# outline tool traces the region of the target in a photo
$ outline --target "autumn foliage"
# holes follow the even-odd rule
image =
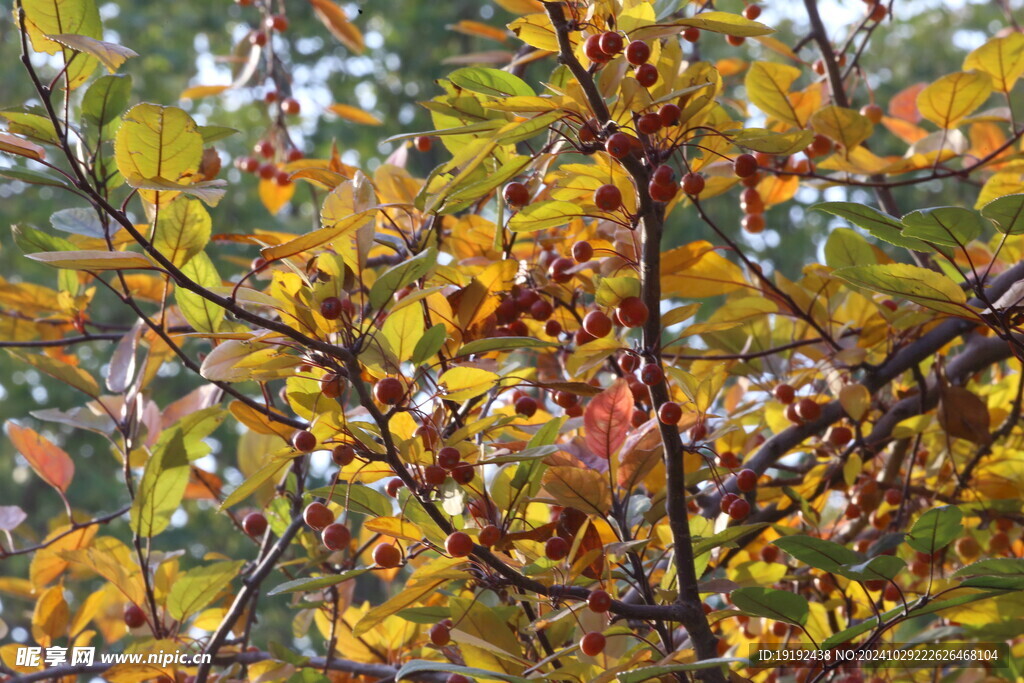
[[[57,269],[48,281],[0,280],[0,346],[78,398],[77,408],[39,410],[5,426],[8,440],[67,509],[50,521],[15,506],[0,507],[0,558],[31,557],[25,572],[0,577],[7,626],[22,626],[32,642],[0,646],[4,674],[23,681],[80,673],[116,680],[378,681],[915,680],[913,669],[860,667],[825,658],[813,666],[753,665],[751,647],[872,648],[889,642],[1008,644],[1000,664],[972,670],[942,663],[936,676],[1011,679],[1020,668],[1024,541],[1021,537],[1024,231],[1021,128],[1012,106],[1024,64],[1024,34],[1003,29],[963,56],[962,69],[877,103],[860,60],[880,22],[898,22],[900,3],[867,2],[858,25],[828,26],[814,0],[804,0],[808,39],[786,46],[752,3],[736,14],[704,3],[502,0],[518,17],[506,27],[467,20],[453,29],[516,46],[512,64],[459,67],[439,80],[427,107],[434,127],[389,138],[394,153],[372,172],[342,163],[342,149],[300,150],[288,132],[297,117],[320,117],[291,92],[287,67],[274,53],[290,36],[289,12],[311,13],[350,52],[364,48],[360,27],[330,0],[242,2],[253,28],[236,48],[275,89],[199,85],[182,94],[188,101],[248,92],[267,106],[264,132],[200,124],[181,106],[136,101],[120,67],[137,53],[104,38],[95,0],[19,0],[14,14],[36,105],[3,113],[1,177],[59,193],[52,231],[18,224],[12,240],[28,259]],[[771,227],[798,241],[803,227],[778,210],[808,187],[846,198],[813,207],[831,220],[822,260],[788,276],[760,262],[747,240]],[[14,663],[24,644],[148,652],[186,650],[214,657],[196,666],[33,667]],[[106,510],[75,508],[76,443],[53,426],[101,434],[112,457],[90,461],[110,476]],[[226,554],[207,528],[184,525],[212,551],[200,558],[168,540],[177,514],[212,505],[245,542],[245,552]],[[966,185],[974,204],[898,206],[894,190],[939,183]],[[239,226],[219,204],[225,193],[248,193],[268,210],[263,229]],[[271,603],[291,610],[293,643],[268,643],[260,613]],[[168,401],[156,397],[166,364],[175,364],[203,385]],[[315,225],[299,233],[274,225],[279,212],[315,203]],[[213,434],[240,434],[238,454],[206,458]],[[353,126],[381,122],[349,103],[328,110]],[[88,347],[108,360],[104,377],[81,368],[78,353]],[[100,293],[122,306],[115,321],[94,316]],[[733,56],[706,62],[699,47],[714,40]],[[723,200],[742,209],[738,225],[722,222]],[[240,136],[252,151],[229,161],[225,150]],[[426,175],[410,171],[426,155],[437,164]]]

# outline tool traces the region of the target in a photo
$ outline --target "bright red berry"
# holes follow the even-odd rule
[[[416,149],[421,152],[428,152],[432,149],[433,141],[430,136],[417,136],[414,141]]]
[[[677,402],[670,401],[663,404],[659,407],[658,414],[659,421],[668,425],[675,425],[681,420],[682,414],[682,409]]]
[[[317,439],[312,433],[306,430],[298,430],[293,434],[292,441],[292,445],[296,450],[304,453],[313,451],[317,445]]]
[[[375,564],[383,568],[390,568],[397,567],[401,562],[401,552],[395,545],[388,543],[381,543],[376,546],[372,554]]]
[[[744,499],[738,499],[729,506],[727,514],[734,520],[740,521],[746,518],[750,512],[750,504]]]
[[[652,363],[647,364],[641,369],[640,378],[643,383],[648,386],[653,386],[659,384],[664,381],[664,372],[658,364]]]
[[[273,30],[279,32],[283,32],[287,30],[289,25],[288,19],[284,15],[276,14],[277,15],[272,15],[266,18],[265,22],[265,27],[269,30]]]
[[[424,480],[428,485],[436,487],[443,485],[448,475],[448,471],[444,468],[438,465],[429,465],[424,470]]]
[[[625,50],[625,55],[628,62],[634,65],[643,65],[649,60],[651,52],[649,45],[645,41],[636,40],[629,43]]]
[[[572,279],[573,275],[570,271],[576,264],[572,259],[565,257],[559,257],[552,262],[548,272],[549,278],[556,283],[565,283]]]
[[[663,164],[655,168],[651,177],[652,182],[662,185],[675,185],[675,171],[671,166]]]
[[[593,200],[595,204],[600,210],[608,212],[617,210],[622,205],[622,197],[621,192],[617,186],[610,184],[606,184],[599,187],[594,191]]]
[[[741,221],[741,225],[744,230],[749,233],[756,234],[761,232],[764,230],[766,223],[765,218],[763,213],[749,213],[744,215]]]
[[[737,177],[744,178],[752,175],[757,172],[758,168],[757,159],[751,154],[741,154],[734,159],[733,166],[734,173]]]
[[[623,326],[633,328],[642,326],[647,320],[649,316],[649,310],[646,304],[639,297],[631,296],[623,299],[619,304],[617,311],[618,317]]]
[[[334,551],[342,550],[348,547],[351,538],[351,534],[347,526],[339,523],[332,523],[324,528],[321,534],[321,538],[324,545],[327,549]]]
[[[595,310],[588,313],[583,320],[583,327],[588,333],[596,338],[600,338],[609,334],[612,330],[612,322],[608,315],[599,310]]]
[[[675,104],[670,103],[664,105],[659,109],[658,113],[662,126],[665,127],[678,124],[681,116],[681,109]]]
[[[283,113],[287,115],[298,115],[301,110],[301,106],[299,102],[292,98],[288,98],[283,100],[280,106]]]
[[[355,460],[355,450],[351,444],[339,444],[332,449],[332,459],[335,464],[341,467],[346,466]]]
[[[335,521],[335,514],[324,504],[317,502],[311,502],[305,509],[303,515],[304,522],[311,528],[315,530],[322,530]]]
[[[797,403],[796,413],[803,421],[812,421],[817,419],[821,413],[821,406],[811,398],[803,398]]]
[[[752,491],[756,488],[758,479],[757,473],[749,469],[744,469],[736,474],[736,480],[737,488],[743,492],[748,492]]]
[[[592,591],[588,597],[587,602],[588,608],[595,613],[606,613],[610,608],[612,604],[612,598],[606,591],[598,589]]]
[[[643,115],[638,118],[636,123],[638,132],[647,135],[652,135],[656,133],[661,129],[662,125],[660,116],[656,113],[649,113]]]
[[[393,498],[397,498],[398,492],[404,485],[403,480],[397,477],[394,477],[387,482],[385,490],[388,496]]]
[[[784,404],[788,404],[792,403],[795,397],[795,390],[791,385],[785,384],[779,384],[774,388],[773,393],[776,399]]]
[[[755,4],[751,4],[746,7],[743,12],[744,17],[750,20],[756,20],[760,16],[761,12],[761,8]]]
[[[506,185],[503,192],[503,196],[506,203],[511,206],[518,207],[524,206],[529,203],[530,195],[528,188],[523,183],[515,182],[511,182]]]
[[[467,557],[473,550],[474,545],[470,536],[464,532],[458,531],[450,534],[447,538],[445,544],[445,548],[448,554],[453,557]]]
[[[479,544],[489,548],[492,547],[500,541],[501,537],[501,531],[496,525],[487,525],[479,532]]]
[[[652,86],[657,82],[659,75],[657,68],[652,64],[646,63],[637,67],[634,74],[637,81],[643,87],[648,88]]]
[[[258,537],[263,535],[267,528],[268,524],[266,517],[262,514],[258,512],[251,512],[245,516],[242,522],[242,526],[245,533],[252,537]]]
[[[404,394],[404,388],[402,384],[398,379],[391,377],[386,377],[381,379],[375,384],[373,392],[376,400],[385,405],[394,405],[400,402]]]
[[[608,55],[613,55],[617,54],[623,50],[624,41],[620,33],[608,31],[600,35],[599,40],[599,46],[602,52]]]
[[[657,183],[653,179],[648,186],[648,192],[653,200],[661,202],[667,202],[672,200],[675,196],[677,192],[677,187],[674,183],[666,185]]]
[[[608,154],[617,159],[625,158],[632,150],[633,146],[630,136],[624,133],[618,132],[610,136],[606,142],[605,147]]]
[[[681,187],[686,194],[693,196],[699,195],[703,190],[705,186],[705,180],[703,176],[698,173],[689,172],[683,176],[681,183]]]
[[[700,30],[696,27],[687,27],[683,32],[682,37],[689,42],[694,43],[698,41],[700,37]]]
[[[606,638],[601,632],[588,632],[580,639],[580,649],[586,656],[595,657],[600,654],[604,650],[606,643]]]
[[[584,53],[590,61],[599,64],[607,62],[612,57],[601,49],[601,36],[596,34],[588,37],[584,43]]]

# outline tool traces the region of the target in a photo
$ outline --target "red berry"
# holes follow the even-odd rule
[[[592,335],[588,333],[585,329],[581,328],[576,331],[574,336],[574,340],[577,346],[581,346],[587,343],[594,341],[596,338]]]
[[[298,430],[293,434],[292,441],[292,445],[297,451],[304,452],[309,452],[314,450],[317,445],[317,439],[311,432],[304,430]]]
[[[270,141],[263,140],[256,143],[253,149],[255,153],[267,158],[272,158],[275,153],[275,147]]]
[[[789,404],[785,412],[785,415],[788,420],[796,424],[802,424],[803,420],[798,413],[796,404]]]
[[[576,264],[573,260],[566,257],[559,257],[552,262],[548,272],[550,279],[557,283],[565,283],[572,279],[573,275],[570,271]]]
[[[276,172],[274,180],[277,185],[284,187],[288,186],[292,183],[290,173],[282,169]]]
[[[143,610],[137,605],[133,603],[125,606],[123,616],[125,624],[130,628],[137,628],[143,626],[146,622],[146,616]]]
[[[517,182],[511,182],[506,185],[503,191],[503,195],[505,202],[511,206],[518,207],[524,206],[529,203],[530,195],[528,188],[524,184]]]
[[[744,17],[750,20],[756,20],[760,16],[761,12],[761,8],[755,4],[751,4],[746,7],[743,12]]]
[[[845,511],[845,516],[850,519],[856,519],[862,516],[863,513],[861,507],[855,503],[850,503],[847,507]]]
[[[663,164],[655,168],[651,177],[652,182],[662,185],[675,185],[675,170],[670,166]]]
[[[461,452],[457,449],[451,446],[442,448],[438,453],[437,458],[438,464],[445,469],[448,470],[454,469],[461,461]]]
[[[556,320],[548,320],[545,326],[545,334],[551,337],[558,337],[562,332],[562,325]]]
[[[587,333],[597,338],[603,337],[609,334],[612,330],[612,322],[608,315],[601,311],[596,310],[588,313],[583,320],[583,327]]]
[[[397,498],[399,490],[405,485],[401,478],[395,477],[388,481],[385,489],[388,496],[393,498]]]
[[[448,475],[448,471],[444,468],[438,465],[429,465],[424,470],[424,480],[428,485],[436,487],[443,485]]]
[[[637,130],[641,133],[647,135],[652,135],[658,132],[662,126],[660,116],[656,113],[650,113],[640,116],[637,120]]]
[[[301,107],[299,102],[292,98],[288,98],[283,100],[280,106],[283,113],[287,115],[296,115],[300,113]]]
[[[250,34],[249,39],[252,44],[258,46],[262,46],[266,45],[268,39],[266,33],[262,31],[257,31]]]
[[[774,388],[773,393],[776,399],[784,404],[788,404],[792,403],[795,397],[795,390],[791,385],[785,384],[779,384]]]
[[[777,546],[768,544],[762,547],[760,551],[760,556],[761,560],[767,563],[772,563],[776,562],[780,554],[780,550]]]
[[[328,297],[321,302],[320,309],[320,313],[325,319],[334,320],[340,317],[342,310],[342,301],[337,297]]]
[[[294,162],[302,159],[304,156],[302,151],[296,148],[291,148],[287,154],[287,161]]]
[[[887,503],[892,506],[898,506],[902,500],[902,492],[896,488],[891,488],[886,490],[884,498]]]
[[[693,196],[699,195],[703,190],[705,186],[705,180],[703,176],[697,173],[689,172],[683,176],[681,183],[681,187],[686,194]]]
[[[430,136],[417,136],[414,141],[415,146],[418,151],[426,153],[432,149],[433,141]]]
[[[651,50],[648,44],[643,41],[636,40],[629,43],[625,50],[625,55],[628,62],[634,65],[642,65],[646,63],[650,57]]]
[[[565,538],[558,536],[554,536],[546,541],[545,546],[545,554],[548,559],[555,561],[559,561],[567,557],[570,551],[571,547],[569,543]]]
[[[639,365],[639,357],[632,354],[626,353],[618,358],[618,364],[623,373],[630,374],[634,372]]]
[[[805,150],[807,156],[815,158],[824,156],[832,152],[833,148],[833,144],[829,138],[820,134],[816,134],[809,145]]]
[[[648,413],[641,409],[634,409],[631,418],[631,425],[636,429],[648,421],[649,417]]]
[[[664,381],[664,372],[658,364],[652,363],[647,364],[641,369],[640,378],[643,383],[648,386],[653,386],[659,384]]]
[[[257,173],[261,179],[267,180],[271,180],[275,178],[277,174],[277,168],[272,164],[265,164],[260,166]]]
[[[748,177],[757,172],[758,168],[757,160],[753,155],[745,153],[737,156],[733,163],[733,167],[735,175],[742,178]]]
[[[634,74],[637,81],[643,87],[648,88],[652,86],[657,82],[659,75],[657,68],[653,65],[648,63],[649,64],[643,64],[637,67]]]
[[[734,452],[730,451],[724,451],[718,455],[717,462],[718,465],[727,469],[734,469],[740,466],[740,460]]]
[[[282,32],[286,31],[289,25],[288,19],[283,15],[278,14],[267,17],[264,23],[267,29]]]
[[[404,388],[402,384],[398,379],[391,377],[384,377],[375,384],[373,392],[376,400],[385,405],[394,405],[400,402],[404,394]]]
[[[447,538],[445,544],[445,548],[448,554],[453,557],[467,557],[473,550],[474,545],[470,536],[463,532],[458,531],[450,534]]]
[[[742,45],[745,41],[745,37],[739,36],[727,35],[726,39],[729,44],[733,46],[738,46]]]
[[[524,396],[515,401],[515,409],[517,414],[523,415],[526,417],[532,417],[536,412],[538,406],[536,400],[529,396]]]
[[[338,444],[332,451],[332,459],[335,464],[341,467],[346,466],[355,460],[355,450],[351,444]]]
[[[749,515],[751,507],[749,503],[744,499],[738,499],[729,506],[727,514],[733,519],[739,521],[744,519]]]
[[[344,380],[333,373],[328,373],[321,379],[321,391],[326,398],[339,398],[345,387]]]
[[[470,465],[466,463],[461,463],[451,470],[451,475],[456,482],[461,485],[467,485],[475,478],[475,469]]]
[[[821,406],[811,398],[803,398],[797,403],[796,413],[803,421],[812,421],[817,419],[821,413]]]
[[[323,529],[321,536],[322,542],[327,549],[334,551],[342,550],[348,547],[351,538],[351,534],[347,526],[339,523],[332,523]]]
[[[727,514],[730,507],[735,501],[739,500],[739,496],[733,493],[727,493],[723,494],[720,500],[720,510]]]
[[[267,520],[264,515],[258,512],[251,512],[245,516],[242,522],[242,526],[245,533],[252,537],[258,537],[263,535],[267,528],[268,524]]]
[[[882,2],[879,0],[869,7],[869,17],[871,21],[880,22],[884,20],[888,14],[888,10]]]
[[[682,416],[682,409],[677,402],[670,401],[661,405],[658,410],[658,415],[659,421],[665,424],[672,425],[678,424]]]
[[[588,632],[580,639],[580,649],[586,656],[595,657],[600,654],[604,650],[606,643],[606,638],[601,632]]]
[[[648,186],[648,192],[653,200],[661,202],[667,202],[672,200],[676,196],[677,188],[675,184],[663,185],[652,180]]]
[[[573,258],[579,263],[583,263],[591,260],[594,254],[594,250],[591,244],[586,241],[578,241],[573,245],[572,250]],[[615,187],[613,186],[604,186],[607,187]]]
[[[612,598],[606,591],[598,589],[591,592],[587,600],[588,608],[592,611],[598,613],[606,613],[610,608],[612,604]]]
[[[873,124],[881,123],[884,113],[882,109],[878,104],[869,104],[864,106],[860,110],[860,114],[866,117]]]
[[[432,626],[429,631],[429,638],[433,644],[441,648],[450,642],[450,628],[441,622]]]
[[[489,548],[492,547],[500,541],[501,537],[501,531],[496,525],[487,525],[479,532],[479,543],[484,546]]]
[[[461,674],[455,673],[450,674],[446,680],[446,683],[473,683],[470,679],[466,677]]]
[[[665,127],[675,125],[679,122],[681,114],[680,108],[675,104],[670,103],[664,105],[659,109],[658,113],[662,126]]]
[[[610,184],[606,184],[597,188],[594,192],[593,199],[594,203],[600,210],[608,212],[617,210],[622,204],[622,197],[621,192],[617,186]]]
[[[749,469],[742,469],[736,476],[736,480],[737,488],[743,492],[748,492],[752,491],[756,488],[758,479],[757,473]]]
[[[830,429],[827,436],[828,441],[835,446],[840,447],[844,446],[852,440],[853,434],[851,430],[844,426],[837,426]]]
[[[584,43],[584,53],[590,61],[599,64],[609,61],[612,56],[605,52],[601,48],[601,36],[596,34],[588,37]]]
[[[599,46],[602,52],[608,55],[615,55],[623,50],[624,41],[620,33],[608,31],[600,35],[599,42]]]
[[[759,214],[763,213],[765,207],[761,196],[757,189],[753,188],[745,188],[740,196],[740,205],[742,210],[748,214]]]
[[[649,310],[646,304],[638,297],[632,296],[623,299],[619,304],[617,311],[618,317],[623,326],[633,328],[642,326],[648,320],[649,314]]]
[[[741,221],[741,225],[744,230],[750,233],[755,234],[762,232],[764,230],[766,223],[763,213],[750,213],[745,215]]]
[[[374,549],[372,556],[375,564],[383,568],[390,568],[397,567],[401,562],[401,552],[395,545],[388,543],[380,543]]]
[[[547,299],[539,299],[530,306],[530,314],[535,320],[542,321],[548,320],[554,312],[553,306]]]
[[[247,156],[238,160],[237,164],[239,169],[247,173],[255,173],[259,170],[260,166],[259,160],[251,156]]]
[[[304,522],[311,528],[315,530],[322,530],[335,521],[335,514],[324,504],[317,502],[311,502],[305,509],[303,515]]]
[[[689,429],[689,437],[692,442],[702,441],[707,435],[707,428],[704,422],[699,422]]]
[[[617,159],[625,158],[633,149],[631,138],[626,133],[617,132],[610,136],[606,142],[605,147],[608,154]]]
[[[689,42],[694,43],[698,41],[700,37],[700,30],[696,27],[687,27],[683,32],[682,37]]]

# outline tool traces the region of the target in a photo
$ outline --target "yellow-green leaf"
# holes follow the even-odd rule
[[[199,332],[212,333],[217,332],[224,317],[224,310],[218,306],[197,294],[178,286],[175,291],[175,295],[178,306],[185,319]],[[181,269],[184,274],[199,285],[208,288],[220,286],[222,283],[214,265],[205,252],[200,252],[188,261]]]
[[[175,107],[164,107],[144,103],[132,107],[124,116],[115,138],[115,158],[118,169],[131,187],[139,187],[147,181],[166,181],[177,183],[195,174],[198,169],[203,151],[203,139],[191,117],[184,111]],[[177,196],[175,191],[163,193],[158,190],[144,189],[139,192],[147,201],[165,203]]]
[[[833,105],[830,105],[814,113],[811,117],[809,123],[814,131],[829,138],[835,142],[843,145],[845,151],[851,150],[859,145],[872,134],[873,125],[866,117],[854,110]]]
[[[178,508],[182,500],[189,478],[189,461],[181,430],[177,430],[165,446],[156,450],[147,463],[131,508],[131,517],[132,529],[141,536],[150,537],[159,534],[169,525],[171,516]]]
[[[77,52],[93,56],[99,60],[108,70],[112,75],[127,59],[139,56],[135,51],[123,46],[82,35],[67,33],[46,35],[47,37]]]
[[[956,72],[942,77],[928,86],[918,94],[917,105],[920,112],[926,119],[945,129],[955,128],[963,119],[974,111],[987,100],[992,90],[992,80],[988,74],[980,72]]]
[[[844,267],[833,272],[836,276],[854,285],[895,297],[911,300],[931,309],[955,315],[971,315],[971,309],[966,304],[966,294],[957,284],[944,275],[928,269],[907,264],[875,265]]]
[[[42,252],[26,255],[29,259],[57,268],[77,270],[99,271],[133,269],[153,269],[154,265],[147,257],[141,254],[130,252],[116,252],[97,250],[80,250],[65,252]]]
[[[971,52],[965,59],[963,65],[964,69],[984,72],[992,78],[994,88],[1002,92],[1011,92],[1016,81],[1024,72],[1024,34],[1012,33],[1006,36],[993,38]]]
[[[186,572],[175,580],[167,597],[167,610],[172,617],[180,622],[203,609],[229,584],[244,564],[242,560],[234,562],[220,562],[205,566],[197,567]]]
[[[462,366],[453,368],[443,373],[439,379],[439,385],[445,390],[447,399],[458,401],[464,401],[482,394],[494,387],[500,378],[496,373],[479,368],[468,366]]]
[[[181,267],[204,249],[210,238],[212,224],[209,214],[199,201],[186,198],[179,198],[162,209],[159,214],[152,241],[154,247],[177,266]]]
[[[585,215],[583,209],[577,204],[565,201],[548,200],[535,203],[525,207],[509,220],[508,227],[512,232],[531,232],[564,225],[574,218]]]
[[[803,123],[789,98],[789,92],[792,85],[801,75],[801,71],[793,66],[767,62],[754,62],[746,74],[744,82],[750,101],[770,117],[782,122],[801,127]]]
[[[25,9],[26,28],[34,50],[50,54],[63,53],[65,63],[74,58],[68,66],[66,74],[70,87],[74,89],[85,82],[95,68],[98,59],[88,54],[75,55],[73,50],[60,44],[48,36],[48,34],[72,34],[89,37],[97,40],[102,38],[102,26],[98,10],[94,0],[22,0],[21,4]]]

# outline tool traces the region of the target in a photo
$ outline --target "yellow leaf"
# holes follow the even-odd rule
[[[71,527],[63,527],[56,529],[46,536],[45,542],[54,541],[45,548],[35,553],[32,557],[29,572],[29,576],[32,583],[37,589],[47,585],[63,573],[70,563],[60,555],[64,551],[87,547],[91,543],[98,529],[96,525],[68,532]]]
[[[271,261],[296,255],[334,241],[356,232],[365,225],[372,223],[376,213],[376,208],[350,213],[354,205],[339,198],[350,184],[346,182],[338,186],[326,200],[321,214],[323,227],[286,243],[263,249],[262,254],[266,260]]]
[[[543,12],[544,8],[539,0],[495,0],[495,3],[509,12],[516,14],[527,14],[535,12]]]
[[[62,492],[66,492],[75,472],[74,464],[67,452],[60,448],[32,429],[22,427],[12,422],[7,422],[7,428],[9,437],[13,445],[26,459],[34,471],[47,483]]]
[[[357,123],[376,126],[382,125],[382,122],[375,116],[359,108],[349,105],[336,103],[329,106],[328,110],[343,119]]]
[[[861,420],[867,412],[870,407],[871,401],[871,396],[869,390],[862,384],[845,385],[840,389],[839,396],[840,403],[847,414],[855,421]]]
[[[191,258],[203,250],[210,239],[212,222],[209,214],[199,201],[187,198],[179,198],[163,208],[158,217],[152,239],[153,246],[178,267],[185,265]]]
[[[500,378],[496,373],[471,366],[462,366],[452,368],[442,374],[437,382],[445,390],[445,398],[456,401],[464,401],[482,394],[494,387]]]
[[[388,617],[403,609],[423,600],[440,586],[450,582],[450,578],[443,576],[427,580],[419,580],[411,579],[402,592],[366,613],[352,628],[353,636],[358,637],[369,632]]]
[[[140,570],[127,546],[113,537],[102,537],[96,539],[91,547],[65,551],[61,553],[62,558],[70,562],[84,566],[115,586],[127,600],[138,605],[145,604],[145,586]]]
[[[502,30],[483,23],[471,20],[462,20],[455,24],[447,26],[449,29],[463,34],[481,37],[500,42],[506,42],[507,38],[507,34]]]
[[[271,420],[263,412],[259,411],[240,401],[233,401],[229,406],[229,410],[236,419],[253,431],[260,434],[281,436],[286,441],[290,439],[295,430],[290,426]]]
[[[365,522],[364,526],[367,530],[397,539],[402,539],[414,542],[420,542],[424,537],[422,532],[416,525],[402,519],[394,517],[376,517]]]
[[[21,643],[13,642],[0,647],[0,658],[7,667],[17,673],[30,673],[37,670],[41,670],[44,666],[43,661],[41,656],[37,666],[32,667],[20,664],[18,664],[18,652],[26,646]]]
[[[98,39],[102,38],[102,26],[98,10],[94,0],[22,0],[21,4],[25,9],[26,28],[34,50],[50,54],[63,53],[65,63],[69,62],[66,74],[71,88],[76,88],[85,82],[95,68],[98,59],[90,55],[74,55],[74,51],[49,38],[47,34],[72,34]]]
[[[920,112],[926,119],[945,129],[955,128],[963,119],[974,111],[987,100],[992,90],[992,80],[987,74],[979,72],[956,72],[942,77],[922,90],[917,96],[917,105]]]
[[[384,340],[399,362],[407,362],[411,357],[416,345],[424,334],[423,310],[417,306],[408,306],[392,311],[388,316],[381,329]]]
[[[800,127],[804,125],[789,97],[789,89],[802,73],[798,68],[788,65],[766,62],[754,62],[746,74],[744,83],[751,102],[769,116],[779,121]]]
[[[513,31],[521,41],[539,50],[550,52],[559,52],[557,38],[546,14],[528,14],[508,24],[508,28]],[[534,0],[522,0],[527,3]]]
[[[218,94],[225,91],[231,87],[230,85],[199,85],[190,87],[181,93],[180,99],[198,99],[209,96]]]
[[[992,78],[994,88],[1002,92],[1011,92],[1016,81],[1024,72],[1024,34],[1012,33],[1006,36],[993,38],[974,50],[965,58],[963,65],[964,70],[974,70],[986,73]]]
[[[258,185],[258,193],[261,201],[270,214],[276,214],[290,201],[295,192],[295,188],[294,181],[282,186],[275,181],[261,178]]]
[[[980,209],[988,203],[1006,195],[1024,192],[1024,174],[1019,172],[1007,171],[993,174],[985,183],[981,189],[973,208]]]
[[[7,133],[0,132],[0,151],[15,155],[24,157],[35,160],[41,160],[45,159],[45,149],[34,143]]]
[[[87,36],[69,33],[47,35],[47,37],[75,51],[96,57],[108,70],[112,75],[128,58],[137,57],[138,53],[126,47]]]
[[[873,130],[873,125],[867,118],[855,110],[831,105],[815,112],[810,119],[810,125],[814,131],[844,146],[844,152],[854,149],[870,136]]]
[[[704,241],[698,241],[670,250],[663,255],[662,264],[662,288],[665,296],[676,296],[688,298],[700,298],[724,294],[747,286],[741,270],[737,266],[715,252],[711,244]]]
[[[329,0],[309,0],[317,17],[340,43],[346,46],[349,50],[360,55],[364,49],[364,39],[359,29],[349,21],[346,14],[339,7]]]
[[[78,270],[98,271],[132,269],[153,269],[154,266],[146,256],[137,253],[82,250],[84,251],[52,252],[43,252],[25,255],[30,259],[56,268]]]
[[[545,472],[542,479],[543,487],[547,494],[563,507],[573,507],[590,514],[605,515],[611,506],[611,493],[607,476],[597,471],[578,467],[561,465],[549,467]]]
[[[65,636],[70,615],[69,609],[64,597],[64,588],[62,584],[58,584],[45,590],[36,602],[32,618],[32,634],[35,641],[44,647],[49,647],[55,640]]]
[[[125,177],[127,184],[137,189],[144,190],[143,195],[148,197],[155,193],[159,195],[159,203],[163,205],[171,201],[180,194],[185,194],[198,198],[208,205],[216,206],[225,193],[226,181],[221,179],[188,183],[183,183],[157,178],[143,178],[136,176]],[[202,175],[197,175],[192,178],[200,178]]]
[[[197,172],[203,152],[203,139],[191,117],[181,109],[147,104],[139,104],[130,109],[124,116],[115,138],[115,156],[117,167],[128,183],[134,187],[145,181],[162,181],[177,183]],[[165,204],[176,196],[176,192],[148,189],[140,191],[140,195],[149,202]]]

